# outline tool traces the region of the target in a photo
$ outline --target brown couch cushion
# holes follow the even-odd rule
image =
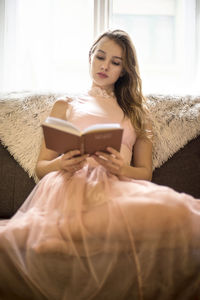
[[[188,143],[185,147],[181,149],[176,153],[164,164],[159,168],[154,170],[152,182],[162,185],[166,185],[174,189],[179,192],[183,192],[191,195],[195,197],[200,199],[200,136]]]
[[[0,218],[9,218],[14,214],[24,201],[35,185],[34,179],[28,177],[28,175],[14,159],[5,148],[0,145]]]

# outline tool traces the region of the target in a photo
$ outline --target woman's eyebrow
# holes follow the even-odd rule
[[[106,54],[106,52],[100,49],[97,50],[97,51],[102,53],[105,54]],[[113,58],[116,58],[122,60],[122,57],[117,56],[113,56]]]

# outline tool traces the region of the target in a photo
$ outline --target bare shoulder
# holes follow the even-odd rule
[[[60,99],[58,100],[54,103],[54,104],[50,113],[50,116],[63,119],[65,120],[66,118],[66,113],[69,106],[70,99]]]

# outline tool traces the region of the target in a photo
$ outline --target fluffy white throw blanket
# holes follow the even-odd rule
[[[6,146],[8,150],[27,173],[37,181],[34,170],[40,148],[42,133],[41,124],[49,113],[54,102],[64,94],[46,93],[34,93],[27,92],[21,93],[0,94],[0,136],[2,144]],[[153,123],[153,132],[154,136],[153,147],[153,169],[161,166],[164,162],[189,141],[200,134],[200,96],[179,96],[147,95],[147,100]]]

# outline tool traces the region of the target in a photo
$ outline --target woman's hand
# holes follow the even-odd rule
[[[60,160],[59,165],[60,163],[60,169],[63,170],[67,171],[71,173],[73,173],[83,168],[84,165],[86,161],[86,158],[90,155],[84,154],[86,155],[80,155],[80,151],[78,150],[72,150],[74,151],[70,151],[60,156]]]
[[[107,150],[110,153],[100,152],[96,152],[94,156],[93,157],[98,163],[102,165],[110,172],[115,175],[121,176],[122,174],[123,176],[123,171],[125,167],[125,163],[119,152],[114,149],[115,148],[108,147]]]

